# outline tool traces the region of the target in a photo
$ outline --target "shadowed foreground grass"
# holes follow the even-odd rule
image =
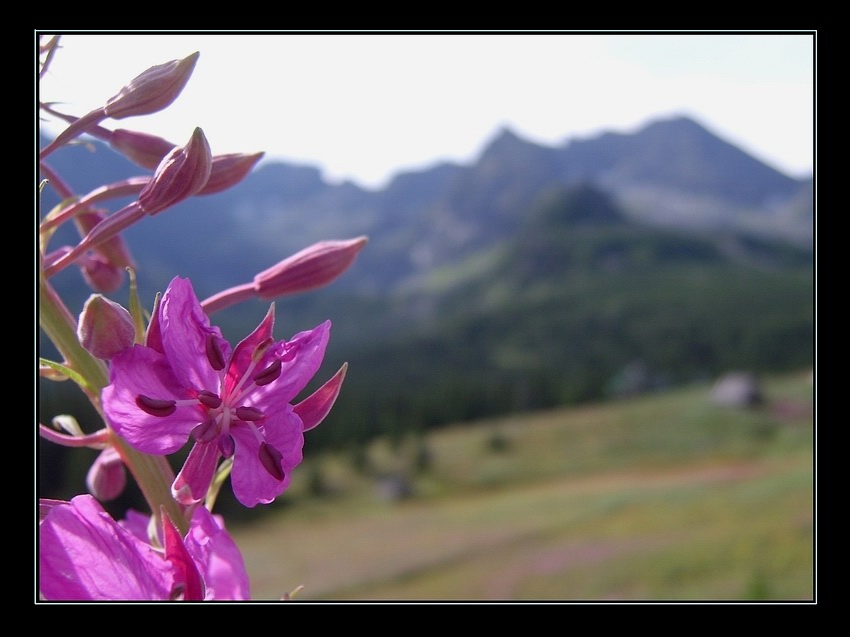
[[[814,496],[812,388],[808,372],[766,381],[767,404],[757,409],[741,410],[711,406],[707,385],[590,407],[525,415],[450,428],[393,446],[381,440],[360,454],[340,454],[311,458],[309,453],[277,513],[254,524],[230,529],[245,554],[255,599],[277,599],[302,584],[295,601],[392,600],[761,600],[802,601],[814,599]],[[380,498],[379,477],[392,476],[411,491],[406,498]]]

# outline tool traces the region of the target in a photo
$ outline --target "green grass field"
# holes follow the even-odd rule
[[[357,452],[311,456],[308,439],[304,461],[274,513],[254,523],[230,527],[245,556],[255,599],[277,599],[300,586],[295,601],[399,600],[546,601],[812,601],[815,593],[813,385],[810,372],[765,379],[765,405],[751,409],[722,408],[709,402],[709,384],[581,408],[549,411],[441,429],[420,438],[395,443],[382,439]],[[402,498],[382,496],[380,479],[392,477],[409,491]]]

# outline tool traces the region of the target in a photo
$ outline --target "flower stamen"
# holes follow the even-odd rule
[[[204,443],[211,442],[218,434],[218,430],[217,423],[212,419],[208,420],[208,421],[200,423],[192,430],[191,435],[197,442]]]
[[[263,419],[265,415],[262,411],[254,407],[244,406],[236,407],[235,413],[236,417],[244,421],[255,421]]]
[[[169,416],[175,412],[176,408],[176,400],[155,399],[141,394],[136,397],[135,402],[138,407],[152,416],[163,417]]]
[[[275,358],[273,362],[264,369],[255,374],[252,379],[257,386],[263,386],[269,384],[278,378],[281,374],[282,364],[279,358]]]
[[[223,457],[227,459],[233,456],[235,449],[235,442],[232,436],[228,433],[218,437],[218,447]]]
[[[210,364],[215,371],[221,371],[225,366],[226,362],[222,351],[219,342],[213,334],[207,334],[205,344],[205,349],[207,358]]]
[[[268,471],[271,476],[280,481],[284,480],[285,474],[281,467],[282,456],[280,452],[274,447],[265,442],[260,444],[258,456],[264,468]]]
[[[206,390],[204,390],[200,392],[199,391],[198,400],[201,404],[210,409],[216,409],[222,405],[222,399],[218,395]]]

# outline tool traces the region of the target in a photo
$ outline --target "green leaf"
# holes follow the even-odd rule
[[[39,357],[39,364],[49,367],[67,377],[68,379],[72,380],[83,389],[87,391],[93,391],[91,386],[84,377],[72,369],[60,363]]]
[[[146,320],[150,318],[145,312],[139,299],[136,281],[135,272],[132,268],[127,268],[130,284],[129,310],[134,322],[135,330],[135,342],[141,344],[145,344],[146,328]]]

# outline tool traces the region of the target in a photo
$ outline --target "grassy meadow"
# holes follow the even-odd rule
[[[273,505],[277,510],[252,523],[228,524],[246,559],[255,599],[275,600],[298,588],[295,601],[811,601],[815,599],[815,470],[812,374],[807,372],[763,379],[765,404],[749,410],[713,405],[708,384],[576,408],[537,412],[453,426],[402,440],[383,439],[352,451],[311,455],[308,435],[304,461],[286,495]]]

